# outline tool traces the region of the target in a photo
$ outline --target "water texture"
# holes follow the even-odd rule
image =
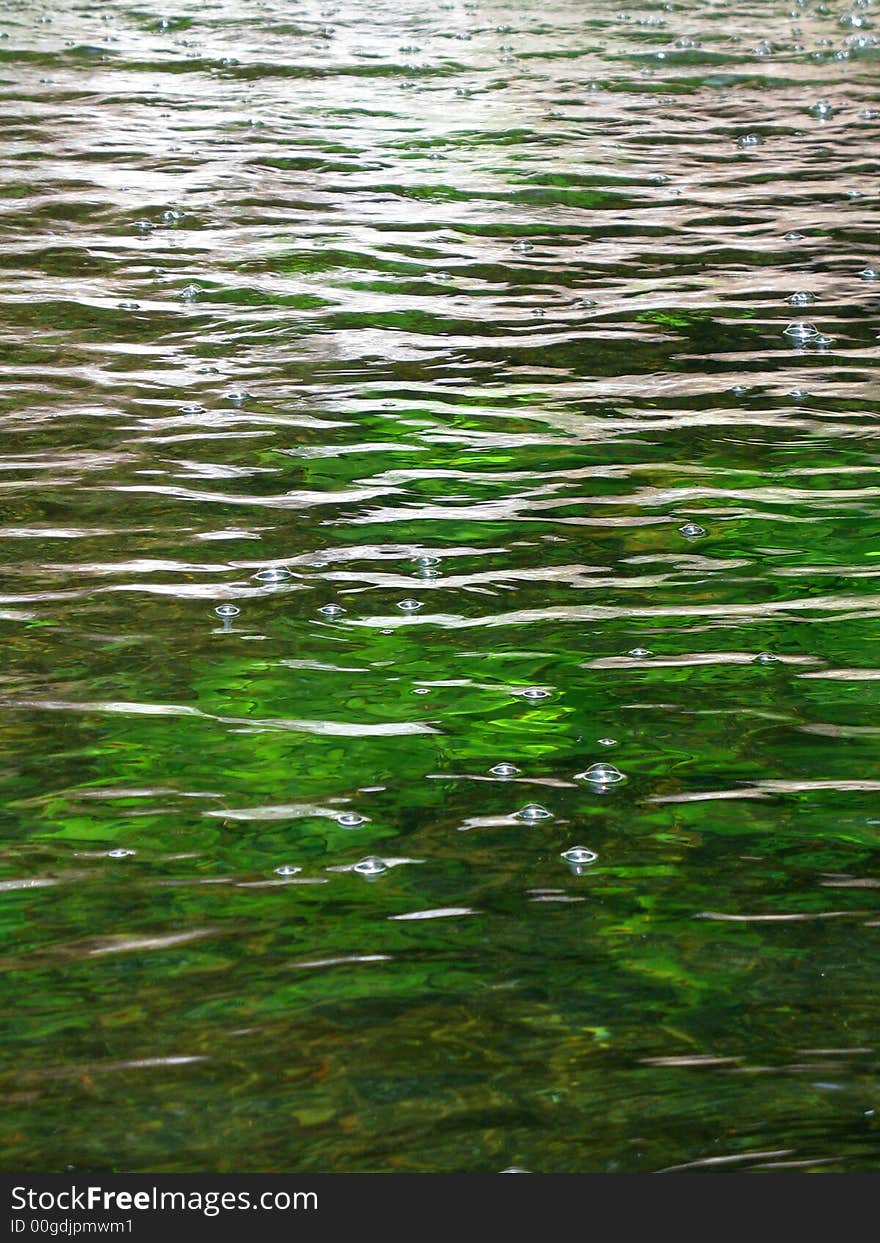
[[[880,909],[878,344],[880,293],[880,5],[781,0],[469,2],[189,0],[176,8],[6,0],[0,20],[0,557],[0,926],[3,932],[0,1164],[6,1170],[495,1172],[873,1170],[880,1156]]]

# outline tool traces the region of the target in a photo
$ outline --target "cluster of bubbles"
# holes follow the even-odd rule
[[[848,32],[839,48],[829,39],[820,39],[813,54],[815,60],[831,54],[841,57],[877,46],[877,40],[871,33],[866,0],[855,0],[852,9],[837,15],[837,26]],[[599,761],[576,774],[574,778],[599,794],[626,781],[626,775],[613,765]],[[833,340],[808,320],[794,320],[784,328],[784,335],[798,348],[825,348]],[[285,565],[267,565],[251,575],[255,582],[266,587],[280,586],[295,576]],[[184,220],[184,212],[174,207],[161,213],[158,221],[142,219],[133,223],[137,232],[147,233],[160,225],[173,226]],[[822,97],[807,106],[807,111],[819,122],[833,121],[843,104]],[[531,824],[554,819],[552,812],[538,803],[528,803],[512,814],[516,819]],[[411,558],[417,575],[424,580],[439,576],[440,557],[426,553]],[[595,862],[597,853],[580,844],[565,849],[560,856],[577,869]],[[386,860],[370,855],[354,865],[351,871],[371,879],[390,870]],[[735,146],[744,153],[766,146],[772,135],[750,130],[735,137]],[[701,48],[701,40],[682,35],[671,42],[670,50],[655,53],[660,60],[670,53],[688,53]],[[552,692],[543,686],[529,686],[515,693],[528,704],[539,704],[551,698]],[[687,542],[703,539],[709,532],[696,521],[685,521],[676,529]],[[515,780],[523,771],[511,762],[498,762],[488,772],[498,780]],[[369,822],[368,818],[355,811],[344,811],[334,818],[340,827],[353,830]],[[665,28],[668,18],[658,16],[623,16],[619,20],[643,27]],[[800,289],[790,294],[786,301],[792,307],[807,307],[818,300],[812,291]],[[239,606],[224,603],[213,610],[227,630],[240,612]],[[348,615],[340,603],[329,602],[316,609],[320,617],[332,621]],[[182,302],[196,302],[205,291],[203,286],[194,281],[181,288],[177,295]],[[409,595],[395,604],[398,612],[413,616],[424,608],[424,602]],[[768,38],[760,40],[748,50],[758,58],[776,54],[781,48]],[[233,388],[225,394],[226,400],[239,406],[251,400],[251,394],[243,388]],[[533,241],[522,237],[510,246],[515,255],[528,255],[536,249]],[[626,654],[631,661],[648,661],[654,655],[647,647],[635,646]],[[880,269],[867,265],[858,274],[863,281],[880,281]],[[296,865],[283,865],[275,869],[277,876],[291,878],[303,871]],[[181,414],[195,416],[206,411],[197,402],[180,406]],[[804,233],[792,229],[784,234],[786,243],[797,244],[806,241]],[[775,664],[779,657],[763,651],[754,658],[757,664]],[[864,108],[858,115],[864,120],[880,120],[880,109]],[[127,858],[134,851],[119,849],[108,851],[108,858]],[[412,43],[399,48],[404,55],[417,55],[420,49]],[[579,298],[574,305],[586,309],[596,305],[591,298]],[[598,744],[608,748],[618,745],[614,738],[600,738]],[[319,29],[318,35],[329,40],[335,34],[331,27]],[[471,88],[458,87],[455,94],[466,99],[472,95]],[[511,44],[501,44],[502,59],[510,60]],[[137,310],[138,302],[120,302],[121,309]],[[669,178],[658,173],[651,180],[662,186]],[[740,384],[731,391],[744,396],[748,390]],[[237,59],[229,57],[220,62],[227,66],[237,65]],[[161,20],[160,29],[170,29],[174,22]],[[414,694],[429,694],[428,687],[416,687]],[[438,273],[437,280],[451,280],[449,273]],[[464,41],[471,37],[466,31],[456,36]],[[829,13],[825,5],[819,5],[819,14]],[[592,82],[588,89],[599,90],[599,83]],[[803,9],[806,0],[794,0]]]

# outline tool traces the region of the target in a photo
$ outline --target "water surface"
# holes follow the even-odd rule
[[[416,3],[215,0],[173,7],[7,0],[0,25],[0,557],[0,731],[3,1168],[19,1170],[492,1172],[514,1165],[538,1172],[876,1169],[880,1152],[880,896],[878,383],[880,62],[877,6],[762,0]]]

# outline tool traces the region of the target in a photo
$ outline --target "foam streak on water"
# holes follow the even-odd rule
[[[880,8],[875,0],[688,0],[416,2],[412,0],[188,0],[173,9],[8,0],[0,17],[0,734],[3,1165],[8,1169],[218,1170],[267,1171],[617,1171],[877,1168],[880,815],[877,774],[880,584],[878,534]]]

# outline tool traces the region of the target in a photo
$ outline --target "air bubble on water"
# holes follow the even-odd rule
[[[778,662],[779,658],[775,655],[769,652],[761,652],[756,658],[756,663],[767,664]]]
[[[522,253],[526,253],[532,251],[534,248],[531,242],[520,240],[513,244],[512,248],[515,252]]]
[[[178,413],[185,415],[185,416],[202,414],[206,412],[206,408],[198,403],[185,403],[178,408]]]
[[[177,223],[184,218],[185,214],[182,210],[176,209],[168,209],[162,213],[162,222],[169,224],[173,224]]]
[[[140,304],[135,301],[124,300],[119,302],[117,305],[119,310],[120,309],[128,311],[132,311],[140,309]]]
[[[805,321],[793,321],[783,330],[784,334],[798,341],[802,341],[809,340],[819,335],[818,330],[812,323]]]
[[[277,583],[288,580],[292,577],[291,571],[283,567],[267,567],[254,574],[253,578],[257,581],[264,583]]]
[[[542,806],[538,804],[527,804],[514,814],[516,818],[528,822],[535,822],[546,819],[552,818],[552,813]]]
[[[635,647],[626,654],[634,659],[643,659],[650,658],[653,654],[651,650],[641,647]]]
[[[738,137],[736,141],[738,147],[742,149],[746,149],[758,146],[763,145],[765,140],[759,134],[752,133]]]
[[[431,568],[440,564],[440,558],[436,556],[428,554],[420,554],[413,559],[415,564],[421,568],[426,569]]]
[[[251,399],[251,395],[246,389],[232,389],[225,394],[226,400],[238,404],[242,404]]]
[[[275,874],[284,877],[291,877],[298,874],[302,871],[302,868],[294,865],[282,865],[275,869],[274,870]]]
[[[829,346],[833,343],[833,338],[821,333],[817,333],[815,336],[809,339],[808,344],[815,347],[822,348]]]
[[[368,822],[368,818],[356,812],[350,811],[341,812],[336,818],[336,822],[342,827],[347,828],[356,828],[363,824]]]
[[[324,616],[330,618],[334,618],[343,615],[346,611],[343,607],[336,604],[328,604],[318,609],[318,612]]]
[[[352,870],[360,875],[367,877],[373,877],[381,875],[388,870],[388,865],[380,858],[376,856],[367,856],[354,865]]]
[[[520,774],[521,770],[513,764],[505,762],[500,762],[488,771],[493,775],[500,778],[510,778]]]
[[[827,100],[821,99],[811,106],[810,111],[813,115],[820,119],[828,119],[833,115],[834,111],[833,105]]]
[[[398,603],[397,608],[404,612],[410,613],[419,611],[424,606],[421,602],[412,598],[406,598]]]
[[[181,290],[179,296],[182,301],[195,301],[201,293],[203,289],[198,285],[193,283],[186,286]]]
[[[548,690],[538,687],[525,688],[521,693],[521,697],[531,702],[535,702],[543,700],[550,697],[550,693]]]
[[[872,267],[868,267],[859,272],[859,276],[866,281],[873,281],[880,280],[880,270]]]
[[[598,744],[606,747],[610,747],[618,745],[618,740],[608,737],[604,737],[597,740]]]
[[[237,606],[230,604],[224,604],[216,607],[214,611],[216,615],[222,618],[232,618],[237,616],[240,614],[240,610]]]
[[[613,765],[602,762],[593,764],[583,772],[576,774],[576,779],[584,780],[595,786],[606,786],[622,782],[626,779],[624,774]]]
[[[522,1167],[512,1166],[499,1171],[499,1174],[529,1174],[532,1172]]]
[[[107,858],[120,859],[127,858],[134,855],[136,853],[133,849],[119,848],[114,848],[107,852]]]
[[[791,242],[798,242],[804,240],[804,236],[802,233],[795,231],[789,231],[784,236],[784,240]]]
[[[561,852],[561,857],[570,863],[580,866],[591,863],[598,858],[597,853],[583,846],[574,846]]]
[[[695,523],[686,523],[678,528],[679,533],[688,539],[694,539],[702,537],[706,535],[706,529]]]
[[[812,292],[804,290],[799,290],[794,292],[787,298],[787,302],[791,305],[807,305],[812,303],[816,300],[816,296]]]

